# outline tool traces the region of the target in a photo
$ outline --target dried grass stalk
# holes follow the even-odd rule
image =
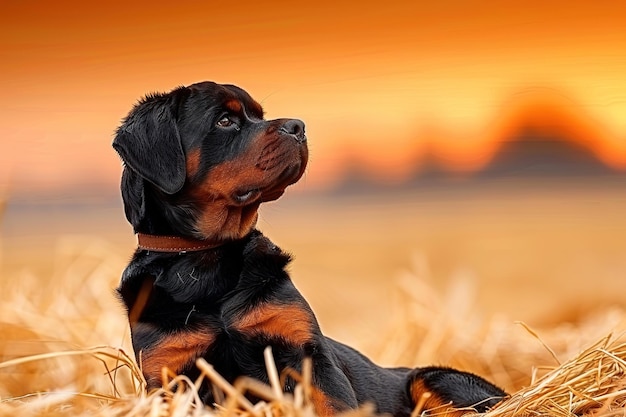
[[[585,415],[608,416],[616,414],[626,415],[624,407],[626,403],[626,343],[619,337],[609,335],[581,353],[573,359],[552,370],[535,381],[529,386],[518,391],[493,410],[485,414],[485,417],[501,417],[546,415],[561,416]]]
[[[145,394],[141,372],[126,351],[130,350],[125,315],[111,293],[125,260],[102,241],[65,240],[59,247],[52,279],[36,277],[25,273],[10,281],[21,285],[12,289],[5,280],[0,287],[0,384],[0,415],[131,417],[159,416],[278,417],[289,416],[316,417],[310,399],[312,394],[310,363],[304,363],[302,375],[288,374],[298,382],[293,394],[282,393],[282,375],[278,375],[270,351],[265,352],[270,385],[243,377],[232,385],[223,380],[205,361],[197,362],[202,375],[196,381],[166,373],[162,389]],[[517,326],[503,320],[484,323],[465,310],[459,312],[459,301],[442,299],[416,276],[408,276],[400,311],[389,334],[379,339],[386,349],[380,355],[389,362],[420,365],[439,361],[478,373],[505,386],[513,395],[485,416],[490,417],[550,415],[560,416],[589,415],[604,417],[626,414],[626,343],[621,336],[606,336],[568,361],[563,361],[582,343],[608,333],[607,327],[619,328],[626,314],[618,309],[607,310],[610,314],[589,316],[585,323],[544,329],[535,333],[543,336],[532,339]],[[200,401],[197,388],[207,379],[215,388],[216,408],[207,408]],[[356,417],[371,416],[374,410],[367,407],[344,414]],[[555,361],[562,364],[552,369],[537,367],[531,374],[530,367]],[[104,342],[113,345],[121,343],[122,347],[76,348]],[[253,405],[246,397],[247,392],[263,400]],[[422,415],[419,405],[414,415]],[[521,381],[529,386],[521,389]]]
[[[81,408],[73,409],[97,416],[143,416],[172,417],[176,416],[213,417],[316,417],[308,394],[311,390],[310,364],[305,366],[304,374],[298,377],[298,384],[294,394],[283,393],[281,378],[277,371],[269,347],[265,354],[270,383],[266,385],[249,378],[242,378],[232,385],[226,381],[202,358],[196,363],[201,371],[200,379],[193,381],[179,375],[167,380],[161,389],[145,394],[141,390],[132,396],[121,397],[112,377],[112,394],[63,391],[33,394],[16,398],[7,398],[0,400],[0,413],[4,415],[28,414],[37,415],[76,415],[69,406],[79,398],[95,401],[102,405],[88,410]],[[626,414],[626,343],[623,338],[609,335],[581,353],[576,357],[533,381],[531,385],[518,391],[491,411],[485,413],[483,417],[507,417],[548,415],[553,416],[582,416],[607,417]],[[119,365],[131,369],[132,377],[137,379],[139,370],[131,359],[124,353],[110,348],[95,348],[90,350],[53,353],[0,363],[1,370],[33,361],[44,361],[55,355],[72,356],[87,355],[99,361],[114,359]],[[208,380],[218,389],[222,391],[224,400],[211,408],[204,407],[199,397],[198,389],[203,380]],[[372,408],[365,407],[345,414],[347,416],[361,417],[374,415]],[[248,393],[262,399],[254,405],[245,397]],[[418,403],[414,415],[423,415]],[[111,376],[116,370],[105,367]],[[438,414],[434,410],[430,415]]]

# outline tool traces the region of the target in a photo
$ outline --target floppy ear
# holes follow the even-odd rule
[[[118,152],[126,166],[167,194],[173,194],[180,190],[184,185],[186,174],[185,156],[183,150],[180,136],[172,110],[175,103],[171,95],[155,95],[147,97],[132,110],[117,131],[113,144],[114,149]]]
[[[124,205],[124,209],[126,217],[129,222],[133,227],[136,233],[139,226],[144,219],[146,210],[146,206],[144,190],[144,180],[135,172],[127,168],[123,170],[121,182],[121,192]]]

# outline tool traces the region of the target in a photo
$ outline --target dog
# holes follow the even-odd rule
[[[507,393],[479,376],[446,367],[402,368],[381,368],[350,347],[323,335],[312,309],[294,285],[286,269],[291,258],[255,228],[260,204],[277,199],[303,175],[309,158],[304,123],[297,119],[265,120],[263,109],[246,91],[233,85],[202,82],[163,93],[148,94],[136,104],[116,131],[113,146],[123,161],[121,188],[125,214],[138,237],[138,247],[123,274],[117,291],[128,312],[133,349],[149,389],[162,386],[162,368],[194,378],[201,375],[194,362],[203,357],[230,383],[242,375],[268,382],[263,351],[271,345],[278,372],[301,371],[304,358],[312,359],[312,402],[318,415],[329,416],[371,402],[376,412],[408,417],[418,404],[422,410],[463,409],[450,411],[459,415],[469,410],[483,412],[503,399]],[[213,389],[206,381],[199,390],[203,402],[209,406],[215,401]],[[295,388],[296,380],[287,377],[284,388],[287,393]]]

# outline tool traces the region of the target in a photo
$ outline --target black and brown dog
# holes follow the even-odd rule
[[[162,94],[148,95],[135,106],[117,130],[113,145],[124,162],[121,187],[126,216],[138,235],[139,246],[123,274],[119,291],[129,313],[133,347],[149,388],[161,386],[162,367],[194,377],[199,374],[194,361],[203,356],[229,382],[243,375],[267,381],[263,351],[271,345],[279,372],[289,369],[300,370],[304,357],[312,358],[313,401],[318,415],[329,415],[367,403],[374,403],[377,412],[408,417],[418,402],[426,409],[450,406],[483,411],[500,401],[506,393],[476,375],[441,367],[383,369],[353,349],[323,335],[312,310],[292,282],[285,269],[291,258],[255,229],[259,204],[278,198],[303,175],[308,157],[304,123],[295,119],[264,120],[262,107],[243,90],[235,86],[203,82]],[[200,394],[207,405],[213,402],[212,388],[203,386]],[[285,391],[293,390],[295,382],[287,377]]]

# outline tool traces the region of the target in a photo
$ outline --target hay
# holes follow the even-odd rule
[[[123,350],[105,346],[81,350],[71,350],[27,356],[5,361],[0,363],[0,373],[19,373],[25,366],[34,365],[31,369],[53,369],[62,364],[64,359],[70,359],[72,363],[78,365],[81,371],[86,371],[85,376],[89,378],[96,378],[100,376],[107,380],[109,389],[101,391],[97,389],[83,390],[70,386],[60,387],[50,390],[35,392],[30,392],[17,396],[0,397],[0,415],[19,415],[23,414],[44,415],[61,415],[96,414],[104,405],[118,402],[123,398],[128,384],[132,385],[135,396],[140,396],[145,385],[140,371],[132,359]],[[37,373],[26,373],[25,380],[29,378],[39,378]],[[61,370],[73,375],[75,371],[61,368]],[[99,371],[92,371],[93,367],[100,367]],[[81,381],[77,376],[76,381]]]
[[[531,383],[531,385],[516,392],[507,400],[484,416],[492,417],[547,415],[556,416],[589,415],[600,416],[625,415],[626,395],[626,342],[623,338],[609,335],[582,352],[578,356]]]
[[[626,312],[617,306],[603,305],[599,303],[597,309],[587,311],[582,319],[565,321],[550,325],[535,323],[531,326],[511,320],[503,315],[484,317],[470,295],[476,293],[475,284],[470,276],[461,275],[451,282],[449,288],[443,293],[437,293],[429,283],[432,279],[428,274],[424,258],[417,256],[412,270],[401,275],[397,283],[398,290],[396,306],[387,331],[382,333],[371,350],[379,362],[386,365],[409,364],[416,366],[427,363],[448,365],[484,376],[510,392],[514,392],[529,384],[535,368],[550,366],[560,365],[608,334],[626,328]]]
[[[132,358],[125,315],[112,293],[125,262],[106,242],[75,237],[61,241],[56,248],[55,265],[50,277],[42,279],[24,271],[14,278],[20,285],[12,286],[3,279],[0,291],[0,415],[93,416],[99,417],[144,416],[278,417],[287,416],[312,417],[310,374],[305,369],[293,394],[284,393],[270,354],[265,355],[271,382],[268,386],[246,378],[233,385],[227,383],[203,360],[197,362],[202,375],[195,381],[165,372],[163,388],[145,394],[142,377]],[[388,333],[381,335],[374,359],[387,364],[409,364],[442,363],[478,373],[494,381],[514,394],[484,416],[489,417],[534,416],[538,415],[607,417],[626,414],[626,340],[622,334],[610,332],[623,325],[626,315],[622,310],[608,307],[588,314],[584,321],[531,330],[529,326],[517,325],[502,317],[484,319],[474,311],[467,297],[467,282],[461,282],[444,295],[436,294],[419,273],[411,272],[400,279],[398,307]],[[217,387],[218,406],[214,409],[204,408],[198,396],[198,387],[207,378]],[[346,414],[365,417],[374,413],[366,407]],[[252,393],[263,401],[251,405],[244,393]],[[109,346],[84,347],[104,343]]]
[[[114,395],[109,396],[95,393],[60,391],[0,400],[0,414],[5,415],[29,414],[36,415],[76,415],[68,404],[79,399],[97,400],[104,404],[101,408],[89,410],[89,414],[107,417],[136,416],[149,416],[172,417],[176,416],[249,417],[316,417],[310,398],[310,366],[305,366],[304,375],[297,379],[299,382],[293,394],[282,393],[281,377],[277,372],[269,347],[265,353],[270,386],[248,378],[241,378],[233,385],[229,384],[202,358],[196,362],[202,374],[195,382],[184,376],[164,374],[165,382],[163,387],[147,395],[138,389],[136,395],[124,398],[120,397],[113,378],[111,379]],[[484,414],[484,417],[501,417],[546,415],[553,416],[583,416],[606,417],[626,414],[626,342],[623,337],[609,335],[582,352],[572,360],[556,368],[517,392],[494,409]],[[105,348],[97,348],[87,351],[50,353],[47,357],[62,356],[88,355],[104,363],[104,358],[113,359],[129,369],[134,378],[139,380],[138,370],[127,355]],[[205,378],[210,380],[219,392],[215,397],[223,399],[212,409],[203,406],[198,395],[198,388]],[[0,370],[31,361],[46,360],[44,356],[24,358],[0,364]],[[373,415],[372,407],[367,407],[344,414],[350,416],[368,417]],[[245,396],[248,392],[263,400],[253,405]],[[111,377],[112,371],[108,368],[107,372]]]

